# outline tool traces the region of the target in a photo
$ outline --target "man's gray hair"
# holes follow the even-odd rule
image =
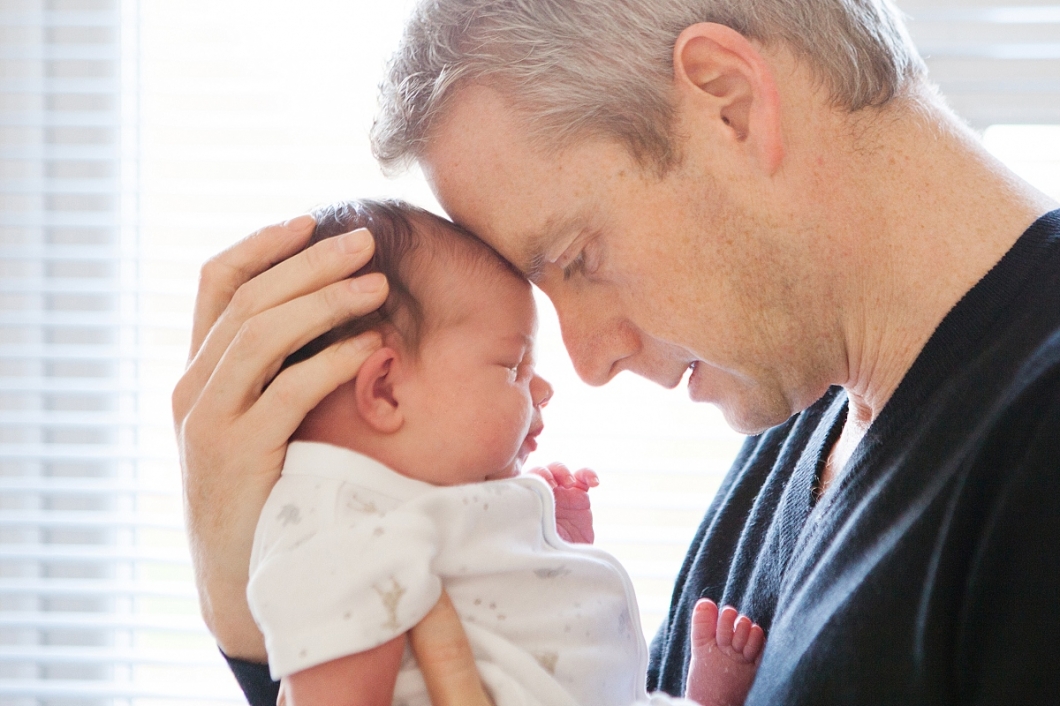
[[[458,86],[478,82],[498,88],[522,115],[530,137],[546,147],[558,148],[588,137],[617,138],[641,162],[665,169],[678,157],[673,143],[672,58],[676,39],[685,28],[700,22],[717,22],[767,46],[781,41],[798,59],[806,63],[829,92],[834,106],[852,111],[885,104],[923,76],[926,70],[906,31],[899,10],[888,0],[424,0],[412,15],[381,87],[380,112],[372,130],[373,151],[385,169],[398,169],[421,157],[433,126]]]

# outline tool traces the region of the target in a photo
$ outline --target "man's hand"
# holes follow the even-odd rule
[[[373,311],[386,299],[387,287],[383,276],[375,273],[353,280],[345,279],[372,258],[373,242],[364,229],[323,241],[303,251],[314,229],[314,219],[303,215],[285,223],[264,228],[211,259],[202,269],[195,309],[189,365],[172,394],[173,410],[183,475],[186,521],[204,619],[226,655],[264,662],[265,652],[262,638],[251,617],[245,596],[251,547],[258,516],[271,489],[278,479],[289,439],[308,412],[339,385],[355,377],[360,365],[381,343],[374,332],[339,343],[275,376],[285,357],[309,341],[347,319]]]
[[[552,489],[555,500],[557,532],[566,542],[592,544],[594,540],[591,505],[588,493],[589,489],[599,485],[599,479],[596,473],[589,469],[581,469],[572,473],[563,463],[553,463],[545,467],[537,467],[527,471],[543,478]]]
[[[447,593],[443,590],[438,603],[409,633],[410,643],[426,683],[432,706],[492,706],[492,701],[484,689],[474,660],[473,653],[458,615]]]

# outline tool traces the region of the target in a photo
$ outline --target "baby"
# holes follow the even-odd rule
[[[533,356],[536,314],[529,283],[487,246],[449,222],[421,210],[395,202],[345,202],[319,212],[313,242],[363,227],[371,230],[377,246],[373,259],[359,274],[377,270],[387,275],[391,294],[377,313],[339,326],[303,347],[284,364],[294,365],[335,342],[372,328],[382,334],[383,346],[364,362],[356,378],[337,389],[307,416],[288,449],[283,473],[262,511],[254,540],[247,599],[266,640],[273,678],[284,678],[287,704],[429,704],[426,688],[404,635],[435,605],[444,586],[462,618],[483,682],[497,706],[520,704],[617,706],[643,702],[647,655],[631,581],[616,559],[594,547],[587,490],[597,482],[590,470],[572,474],[559,464],[519,475],[543,427],[541,412],[553,391],[535,371]],[[688,697],[705,704],[741,704],[751,685],[764,640],[762,630],[747,618],[704,599],[694,611]],[[655,703],[675,703],[656,695]]]

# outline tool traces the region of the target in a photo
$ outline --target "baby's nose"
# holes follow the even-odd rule
[[[542,377],[535,375],[531,382],[531,393],[534,405],[538,407],[545,407],[553,395],[553,389],[549,383]]]

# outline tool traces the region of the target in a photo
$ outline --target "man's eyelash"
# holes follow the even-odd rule
[[[585,255],[583,249],[577,256],[564,266],[563,271],[564,280],[568,280],[576,274],[579,274],[583,272],[585,267]]]

